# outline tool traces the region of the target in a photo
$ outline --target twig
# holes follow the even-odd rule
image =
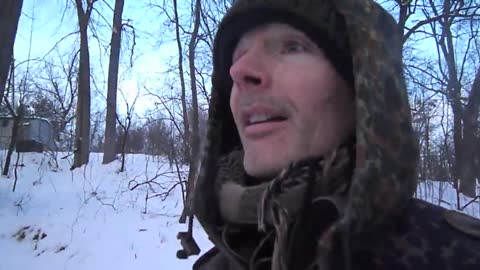
[[[462,211],[467,207],[478,199],[480,198],[480,194],[479,196],[477,196],[468,202],[468,203],[459,209]]]
[[[17,180],[18,178],[17,167],[18,169],[19,163],[18,165],[19,161],[20,153],[17,152],[17,157],[15,166],[14,171],[14,178],[15,178],[12,192],[15,192]]]
[[[177,185],[181,185],[181,182],[178,182],[171,187],[165,192],[159,193],[148,197],[147,199],[149,199],[157,197],[161,197],[161,200],[164,201],[167,199],[171,192],[175,189]]]
[[[155,180],[161,176],[164,176],[170,174],[169,172],[165,172],[158,174],[158,173],[152,178],[144,182],[140,183],[139,184],[136,180],[137,176],[132,180],[129,181],[128,186],[129,190],[133,191],[135,189],[140,186],[144,185],[148,185],[151,186],[151,184],[155,184],[159,186],[163,189],[167,189],[162,184],[155,181]],[[132,186],[129,186],[133,183],[136,183]]]

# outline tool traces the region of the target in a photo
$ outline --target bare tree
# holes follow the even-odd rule
[[[79,91],[77,100],[76,121],[75,138],[74,161],[71,169],[74,169],[88,163],[89,159],[90,133],[90,106],[91,102],[90,79],[90,61],[88,39],[88,27],[95,0],[87,0],[85,10],[82,0],[75,0],[80,34],[80,55],[78,81],[78,87]]]
[[[472,150],[477,148],[478,122],[480,97],[472,83],[480,56],[477,48],[477,54],[473,53],[479,34],[480,2],[472,0],[425,0],[407,1],[395,0],[399,24],[399,31],[403,32],[404,55],[406,55],[405,68],[411,94],[416,95],[421,93],[427,102],[422,101],[422,105],[435,104],[430,110],[441,112],[442,116],[427,114],[426,108],[421,108],[419,112],[424,115],[414,115],[414,119],[421,120],[423,126],[419,135],[421,146],[421,162],[420,167],[423,178],[433,175],[433,168],[452,170],[438,175],[450,175],[457,189],[466,195],[475,197],[475,175],[478,175]],[[436,59],[431,59],[430,54],[418,52],[425,40],[435,41],[436,47]],[[439,117],[441,122],[441,131],[435,131],[435,127],[429,125],[430,117]],[[443,140],[432,141],[433,134],[443,135]],[[437,160],[434,153],[438,153],[444,160]],[[445,99],[450,108],[443,107]]]
[[[194,11],[193,30],[189,42],[189,48],[188,52],[190,72],[190,80],[192,100],[192,122],[191,120],[192,131],[189,138],[190,144],[190,150],[189,171],[186,194],[186,202],[182,216],[180,220],[184,221],[185,217],[188,216],[193,217],[192,208],[191,204],[192,200],[191,195],[193,191],[198,172],[199,162],[200,139],[199,128],[198,102],[196,80],[195,58],[196,46],[198,42],[198,34],[200,23],[201,5],[200,0],[195,0],[194,5]]]
[[[16,34],[19,20],[21,13],[23,2],[23,0],[3,0],[0,4],[0,50],[0,105],[1,105],[4,95],[8,74],[13,57],[13,51]]]
[[[117,89],[118,78],[119,62],[121,44],[122,22],[122,17],[124,4],[124,0],[116,0],[115,4],[113,20],[111,41],[110,48],[110,55],[108,75],[107,106],[107,110],[105,126],[105,140],[104,147],[103,164],[109,163],[115,159],[116,124]]]
[[[180,81],[181,89],[181,100],[183,115],[183,126],[184,132],[183,130],[184,138],[183,140],[184,144],[184,155],[188,161],[190,159],[190,150],[189,145],[190,131],[190,127],[189,123],[187,102],[186,89],[186,85],[184,76],[183,59],[182,40],[181,42],[180,29],[181,27],[179,19],[178,11],[177,0],[173,0],[174,9],[173,7],[174,14],[175,32],[178,51],[178,65]]]
[[[11,157],[16,146],[21,122],[24,116],[24,107],[22,99],[19,106],[15,108],[15,104],[14,100],[15,94],[15,84],[14,80],[15,76],[14,70],[15,71],[13,63],[11,65],[9,88],[10,86],[12,89],[11,96],[13,101],[10,103],[7,96],[4,96],[4,100],[7,108],[11,115],[13,119],[12,131],[11,134],[10,141],[4,166],[2,173],[2,175],[8,176],[9,169],[11,160]]]
[[[167,156],[171,167],[173,163],[173,156],[175,151],[173,134],[172,129],[168,124],[166,120],[170,120],[158,113],[153,117],[147,117],[147,122],[145,125],[146,149],[145,147],[146,154],[157,156]]]
[[[103,121],[105,118],[105,109],[102,109],[104,110],[94,112],[92,115],[91,119],[91,123],[92,129],[91,127],[90,142],[91,146],[90,147],[92,152],[102,152],[104,147],[103,143],[104,139],[104,133],[102,129],[103,123],[104,125]]]
[[[475,189],[476,183],[471,162],[472,158],[467,156],[468,148],[472,148],[473,138],[473,133],[479,127],[471,126],[467,127],[465,123],[475,124],[476,121],[468,121],[468,119],[478,119],[478,106],[480,103],[480,94],[475,91],[471,91],[467,98],[467,103],[472,108],[468,111],[469,115],[463,102],[462,92],[464,92],[465,85],[462,82],[466,73],[466,59],[470,45],[478,35],[470,36],[467,41],[467,52],[463,57],[459,55],[455,45],[455,39],[461,40],[461,35],[458,31],[466,18],[474,19],[475,14],[471,10],[478,10],[478,3],[476,7],[472,6],[474,0],[469,2],[466,10],[464,1],[445,0],[441,5],[437,5],[431,0],[430,5],[433,15],[437,17],[442,17],[438,21],[438,26],[434,21],[430,25],[438,48],[439,68],[443,76],[445,84],[445,90],[453,112],[453,137],[455,153],[455,160],[453,174],[457,189],[464,194],[475,198],[476,193]],[[453,32],[458,29],[456,34]],[[426,12],[426,16],[430,16]]]
[[[459,170],[460,174],[461,184],[459,188],[460,191],[475,198],[476,184],[476,177],[479,175],[478,170],[478,148],[480,145],[477,140],[478,136],[479,123],[478,122],[480,103],[480,66],[479,66],[476,73],[475,79],[469,94],[467,104],[465,105],[463,117],[463,138],[462,138],[460,166]]]
[[[122,120],[118,114],[116,114],[116,119],[121,129],[121,133],[122,135],[120,147],[121,159],[121,167],[119,171],[121,172],[125,171],[125,166],[126,150],[130,130],[134,114],[136,102],[138,98],[138,93],[131,105],[129,103],[121,91],[123,97],[125,101],[126,109],[127,110],[125,119]]]
[[[49,119],[54,128],[55,137],[64,143],[63,139],[70,143],[69,136],[71,135],[66,133],[67,126],[71,125],[75,117],[74,110],[78,92],[77,73],[78,52],[74,54],[60,57],[60,64],[56,65],[52,62],[45,61],[41,68],[42,72],[35,77],[34,82],[34,86],[37,91],[34,94],[34,99],[31,104],[34,110],[35,115]],[[69,57],[65,64],[62,59]]]

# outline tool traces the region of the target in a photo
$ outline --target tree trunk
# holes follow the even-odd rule
[[[471,89],[466,107],[464,112],[463,123],[462,160],[460,168],[461,183],[460,188],[461,192],[471,197],[476,197],[476,170],[478,170],[476,163],[476,152],[478,152],[478,146],[476,138],[476,134],[478,130],[478,125],[477,120],[479,115],[480,99],[480,66],[476,73],[475,79]]]
[[[13,117],[13,124],[12,129],[11,138],[7,153],[3,170],[2,175],[7,176],[8,176],[9,169],[11,161],[11,157],[15,148],[16,143],[18,135],[19,126],[20,122],[18,117],[14,116],[16,117]]]
[[[90,131],[90,68],[89,56],[88,37],[88,25],[93,6],[94,1],[88,2],[86,11],[83,10],[82,0],[75,0],[79,24],[80,34],[80,54],[78,82],[78,93],[76,117],[75,142],[74,161],[72,169],[80,167],[88,163],[89,159]]]
[[[23,3],[23,0],[2,0],[2,2],[0,5],[0,104],[2,103],[4,95],[8,73],[12,59],[15,39],[19,20]]]
[[[111,41],[111,48],[109,64],[108,77],[107,108],[105,130],[105,139],[103,160],[102,164],[106,164],[112,162],[115,158],[116,130],[116,117],[117,95],[118,72],[119,68],[119,61],[121,44],[122,22],[122,16],[124,4],[124,0],[116,0],[115,3],[112,32]]]
[[[21,104],[17,109],[15,114],[11,115],[13,116],[13,124],[12,129],[11,138],[3,170],[2,175],[7,176],[8,176],[9,169],[11,161],[11,157],[15,148],[19,134],[20,124],[23,118],[24,113],[23,111],[23,107]]]
[[[468,172],[464,173],[470,163],[466,158],[468,159],[465,154],[470,145],[465,145],[463,130],[464,132],[464,108],[462,102],[462,96],[461,94],[462,88],[457,68],[454,44],[452,30],[452,25],[453,21],[451,17],[456,15],[451,12],[452,4],[451,0],[444,0],[443,7],[444,17],[440,21],[442,31],[441,36],[438,42],[446,63],[448,76],[447,81],[447,91],[448,97],[453,113],[453,136],[455,157],[453,169],[453,177],[456,188],[466,196],[475,197],[476,193],[475,188],[475,178],[463,178],[472,174]]]
[[[398,27],[398,30],[403,39],[403,43],[407,42],[406,41],[404,35],[406,23],[408,19],[409,15],[409,11],[408,13],[411,4],[410,2],[404,3],[404,1],[402,0],[397,0],[397,3],[399,7]]]
[[[192,129],[190,141],[190,162],[188,179],[187,184],[186,204],[182,216],[182,220],[188,215],[192,215],[191,194],[193,194],[194,187],[198,172],[200,140],[199,129],[198,103],[197,94],[196,80],[195,57],[195,53],[197,41],[200,22],[200,15],[201,5],[200,0],[195,0],[194,17],[194,28],[189,43],[189,57],[190,79],[192,98],[192,116],[191,127]]]
[[[125,128],[124,131],[124,135],[122,139],[121,152],[121,165],[120,172],[124,172],[125,168],[125,164],[126,150],[126,146],[128,138],[128,134],[129,128]]]
[[[181,85],[181,99],[183,114],[183,123],[184,129],[183,140],[183,158],[190,162],[191,158],[190,157],[190,146],[189,142],[190,136],[190,130],[188,113],[188,109],[186,99],[186,88],[184,76],[183,63],[183,55],[181,39],[180,34],[180,28],[178,12],[177,5],[177,0],[173,0],[174,10],[175,26],[176,38],[178,50],[179,59],[178,60],[180,81]]]
[[[425,167],[426,177],[431,180],[433,179],[431,162],[430,139],[431,141],[430,128],[430,121],[431,117],[430,115],[426,115],[426,119],[425,142],[425,153],[426,151],[425,160],[426,160]]]

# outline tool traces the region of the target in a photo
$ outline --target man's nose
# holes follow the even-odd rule
[[[268,87],[271,79],[269,74],[267,57],[260,51],[256,48],[251,48],[238,59],[234,62],[230,68],[230,75],[234,83],[237,84],[240,90],[262,90]]]

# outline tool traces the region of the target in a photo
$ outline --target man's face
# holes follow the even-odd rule
[[[353,91],[349,88],[325,56],[322,50],[303,33],[286,24],[273,23],[257,28],[245,34],[240,40],[233,54],[233,63],[230,69],[233,84],[230,101],[230,105],[244,150],[244,166],[247,173],[255,177],[273,176],[292,162],[305,158],[320,156],[342,143],[353,130],[355,120]]]

